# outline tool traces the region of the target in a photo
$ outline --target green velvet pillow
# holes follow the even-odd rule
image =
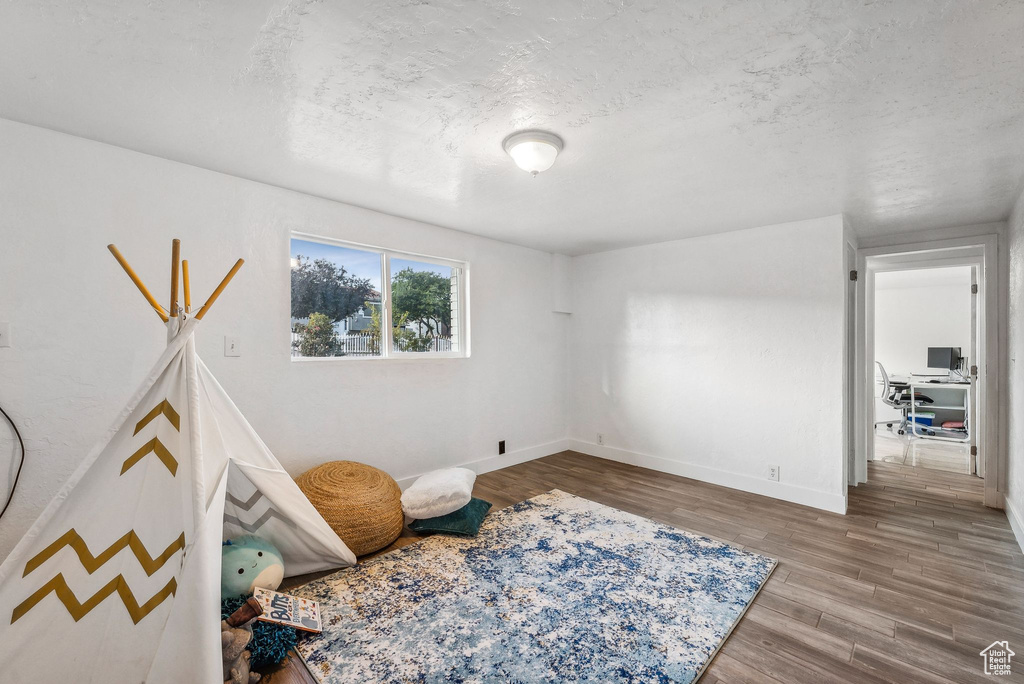
[[[426,519],[413,521],[408,527],[416,533],[440,533],[471,537],[476,536],[483,521],[492,504],[477,498],[472,498],[468,504],[454,512],[442,516]]]

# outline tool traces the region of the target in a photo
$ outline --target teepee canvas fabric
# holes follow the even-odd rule
[[[193,334],[198,321],[192,319],[180,325],[172,318],[169,346],[108,433],[56,496],[0,568],[0,679],[13,682],[221,682],[222,673],[219,623],[221,542],[232,536],[250,532],[270,540],[282,552],[287,576],[352,565],[356,558],[309,503],[195,353]]]

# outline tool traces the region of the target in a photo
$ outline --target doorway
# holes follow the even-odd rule
[[[874,400],[874,461],[977,476],[977,464],[972,451],[974,419],[969,368],[976,358],[975,346],[977,318],[975,303],[978,265],[930,266],[926,263],[916,268],[904,270],[876,270],[874,278],[874,342],[876,369]]]
[[[852,455],[846,477],[854,485],[868,481],[868,462],[889,460],[907,466],[966,473],[980,479],[986,505],[1002,509],[998,403],[999,353],[996,313],[998,270],[996,235],[985,235],[857,250],[856,345],[853,358],[857,376],[849,391],[856,405]],[[914,400],[913,416],[882,402],[883,378],[877,361],[890,364],[897,380],[905,381],[903,398],[924,394],[932,402]],[[965,361],[956,365],[948,355],[945,368],[937,357],[929,358],[929,350],[949,353],[957,347]],[[932,327],[929,312],[941,317],[945,312],[956,318],[956,326]],[[955,296],[927,298],[928,287],[951,293],[956,286],[967,286]],[[898,432],[905,419],[903,436]],[[912,287],[925,292],[910,293]]]

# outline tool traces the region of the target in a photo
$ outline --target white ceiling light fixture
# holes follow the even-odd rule
[[[559,136],[545,131],[535,130],[527,130],[511,134],[503,141],[503,147],[519,168],[534,175],[551,168],[557,156],[563,148],[563,141]]]

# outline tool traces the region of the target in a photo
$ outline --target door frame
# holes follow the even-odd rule
[[[970,269],[971,283],[980,286],[977,295],[972,295],[968,315],[971,321],[971,336],[969,359],[972,365],[984,368],[986,353],[980,342],[986,334],[978,326],[984,319],[983,306],[978,306],[981,295],[981,274],[983,267],[983,259],[980,249],[964,250],[963,256],[931,258],[915,257],[905,261],[901,254],[867,258],[868,281],[865,285],[871,305],[865,317],[874,332],[874,298],[876,294],[876,278],[879,273],[956,267]],[[979,398],[976,392],[979,383],[973,382],[970,391],[970,425],[985,425],[976,419],[984,408],[978,403]],[[984,429],[977,430],[971,429],[969,446],[978,447],[979,453],[986,453],[986,437]],[[865,342],[865,356],[869,370],[874,371],[876,358],[874,354],[874,337],[873,333]],[[867,439],[867,460],[874,460],[874,439]],[[975,473],[984,478],[985,464],[983,459],[978,461]],[[979,373],[979,381],[985,388],[985,377]],[[877,415],[869,421],[873,431]],[[873,400],[870,405],[873,411],[878,405]],[[872,386],[872,399],[876,388]],[[974,257],[970,252],[978,252]],[[877,381],[872,374],[873,381]]]
[[[1001,437],[1001,422],[999,398],[1001,371],[1001,341],[999,335],[998,287],[1000,282],[997,234],[917,241],[857,250],[856,344],[855,362],[859,377],[854,382],[853,393],[855,405],[854,418],[856,423],[854,457],[847,465],[848,481],[855,485],[867,481],[867,461],[873,456],[874,370],[874,274],[880,270],[902,270],[959,265],[974,265],[978,267],[979,290],[976,301],[982,324],[979,328],[976,355],[983,387],[976,405],[976,412],[983,424],[977,437],[979,455],[978,470],[984,473],[984,504],[996,508],[1004,508],[1005,459]]]

